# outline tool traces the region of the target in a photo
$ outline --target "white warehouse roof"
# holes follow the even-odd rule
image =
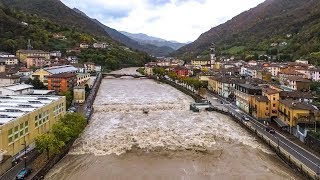
[[[58,100],[63,97],[59,96],[8,96],[0,96],[0,126],[9,122],[15,119],[25,115],[50,103]]]
[[[44,70],[49,72],[51,74],[59,74],[64,73],[77,72],[78,70],[78,69],[71,65],[65,65],[63,66],[56,66],[45,68],[44,69]]]

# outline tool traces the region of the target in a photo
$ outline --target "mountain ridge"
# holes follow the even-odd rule
[[[106,32],[110,37],[116,41],[121,43],[133,49],[146,52],[151,55],[159,57],[162,56],[166,56],[174,51],[174,49],[170,47],[164,46],[154,46],[156,45],[146,43],[146,44],[141,43],[121,33],[115,29],[112,28],[105,25],[98,20],[90,17],[80,10],[76,8],[72,9],[77,13],[78,13],[94,22]]]
[[[170,47],[175,50],[179,49],[180,48],[185,45],[186,45],[186,43],[182,43],[175,41],[170,41],[160,38],[152,36],[146,35],[148,34],[140,33],[131,33],[123,31],[118,31],[121,33],[131,38],[132,39],[137,41],[141,43],[142,44],[151,44],[159,47],[164,46]]]
[[[172,54],[186,59],[191,59],[199,55],[208,54],[210,45],[213,43],[217,46],[218,53],[222,55],[237,56],[240,58],[246,58],[246,56],[251,56],[255,53],[263,54],[262,52],[271,55],[270,51],[277,51],[276,55],[278,60],[285,60],[297,58],[308,58],[313,53],[319,52],[320,50],[316,45],[320,40],[316,32],[320,30],[320,1],[308,0],[267,0],[257,6],[246,11],[236,16],[224,23],[212,28],[208,31],[200,35],[197,40],[181,48]],[[289,45],[283,46],[269,47],[273,43],[281,43],[282,41]],[[238,54],[231,53],[230,49],[234,49],[244,47],[243,50],[238,51]],[[309,38],[304,38],[305,35]]]

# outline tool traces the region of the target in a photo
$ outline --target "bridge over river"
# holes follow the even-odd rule
[[[147,78],[147,76],[138,74],[123,74],[109,73],[103,73],[103,75],[102,73],[103,77],[113,77],[117,78],[126,77],[141,78]]]

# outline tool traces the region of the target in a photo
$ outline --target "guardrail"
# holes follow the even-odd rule
[[[223,114],[231,116],[237,122],[248,130],[253,133],[271,147],[277,154],[281,158],[291,167],[297,169],[302,174],[311,179],[320,180],[320,165],[316,163],[309,159],[292,147],[285,142],[274,136],[269,133],[265,136],[261,131],[265,131],[265,126],[261,122],[257,122],[254,120],[249,121],[253,123],[257,126],[261,128],[261,130],[256,129],[248,123],[242,120],[242,117],[237,116],[228,110],[224,110],[223,108],[215,107],[215,111],[219,112]],[[193,93],[193,92],[180,85],[177,84],[172,81],[162,79],[161,82],[165,82],[183,92],[187,92],[186,94],[194,98],[196,95],[197,99],[202,99],[202,97]],[[311,165],[314,166],[311,168],[316,168],[316,170],[312,170],[312,169],[296,157],[302,158]],[[288,150],[284,149],[285,146]],[[158,80],[160,79],[155,79]]]
[[[87,119],[89,121],[91,117],[94,110],[92,106],[98,91],[103,77],[101,74],[102,73],[98,73],[96,77],[95,81],[91,89],[91,91],[84,104],[83,113],[84,115]]]

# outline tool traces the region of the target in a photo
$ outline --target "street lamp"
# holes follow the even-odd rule
[[[21,145],[24,145],[24,164],[25,170],[27,167],[27,160],[26,151],[27,153],[26,148],[26,141],[23,141],[25,142]]]

